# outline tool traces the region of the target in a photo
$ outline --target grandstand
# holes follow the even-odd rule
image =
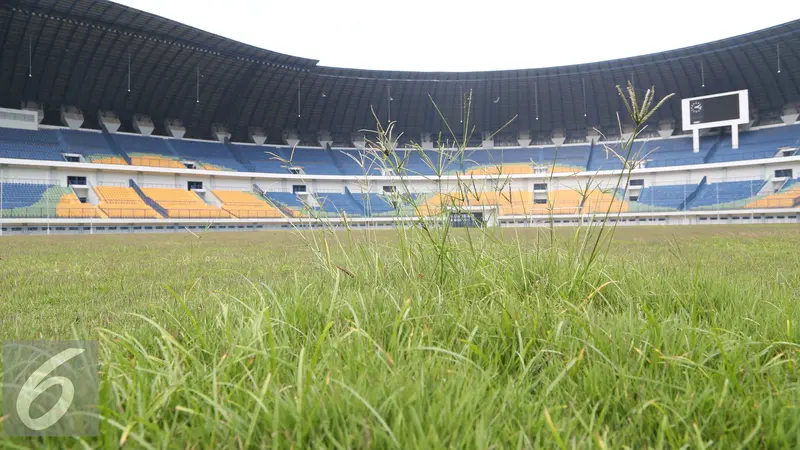
[[[800,77],[800,20],[729,39],[649,56],[558,68],[472,73],[431,73],[367,71],[322,67],[314,60],[259,49],[104,0],[21,0],[12,8],[0,6],[0,26],[41,37],[35,56],[11,49],[0,62],[2,74],[30,73],[30,77],[10,77],[0,97],[0,172],[2,232],[23,231],[42,220],[76,224],[158,223],[166,226],[241,223],[246,227],[285,226],[315,217],[339,224],[344,216],[356,227],[459,208],[483,215],[482,224],[505,226],[544,223],[553,215],[564,225],[611,211],[625,223],[700,223],[704,220],[799,221],[797,176],[800,171]],[[683,123],[682,100],[747,90],[747,121],[697,130]],[[617,112],[625,110],[613,85],[624,83],[635,70],[636,85],[676,94],[648,120],[629,155],[622,147],[634,128],[624,115],[620,128]],[[368,143],[376,116],[394,121],[390,143],[377,151]],[[128,69],[129,59],[137,68],[131,93],[107,87]],[[105,27],[116,36],[115,46],[101,45],[90,31]],[[78,52],[64,52],[57,42],[88,41]],[[464,92],[472,95],[469,127],[464,123]],[[193,59],[195,65],[168,65],[177,54]],[[26,48],[15,33],[4,44],[9,49]],[[197,65],[204,67],[202,85],[191,86]],[[447,127],[427,96],[431,93],[442,116],[453,119]],[[774,70],[778,44],[782,50],[780,74]],[[146,53],[121,49],[140,49],[143,38],[153,47]],[[122,28],[115,19],[121,15],[131,18],[130,25]],[[705,67],[700,86],[695,67]],[[398,94],[390,101],[387,92],[393,88]],[[175,95],[176,84],[187,91]]]

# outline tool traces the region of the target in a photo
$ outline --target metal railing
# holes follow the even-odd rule
[[[131,155],[131,164],[134,165],[151,167],[172,168],[187,168],[180,159],[171,159],[167,156],[161,157],[152,157]],[[196,167],[200,166],[200,163],[194,163]]]
[[[753,160],[758,159],[773,158],[777,153],[777,149],[775,150],[737,153],[727,154],[723,149],[721,154],[719,149],[708,163],[712,163],[736,161]]]
[[[17,218],[34,218],[45,219],[68,218],[104,218],[103,214],[93,207],[77,207],[73,208],[61,207],[19,207],[17,208],[4,206],[0,211],[0,217],[8,219]]]

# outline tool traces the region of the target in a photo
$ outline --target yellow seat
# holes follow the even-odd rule
[[[143,188],[142,190],[146,196],[150,198],[157,203],[167,211],[168,217],[173,218],[230,218],[231,214],[217,207],[206,204],[195,192],[187,190],[175,188]]]
[[[91,155],[86,158],[92,163],[104,164],[129,165],[123,158],[117,156],[101,155]]]
[[[533,167],[529,164],[505,164],[507,165],[487,166],[471,169],[465,172],[468,175],[488,175],[511,174],[530,174],[534,172]]]
[[[751,209],[754,208],[791,208],[800,202],[800,182],[797,182],[785,190],[783,190],[752,201],[745,205],[745,208]]]
[[[590,214],[604,214],[610,211],[611,213],[626,212],[629,210],[628,204],[624,201],[608,193],[596,189],[588,193],[584,202],[582,212]]]
[[[252,193],[240,191],[212,190],[213,193],[223,204],[222,208],[234,216],[240,218],[280,218],[284,216],[282,212],[269,204]]]
[[[160,218],[159,214],[144,202],[132,188],[107,186],[99,186],[94,189],[100,199],[99,208],[108,218]]]
[[[56,207],[58,217],[65,218],[103,218],[108,217],[96,207],[90,204],[82,203],[74,193],[64,194],[59,201]]]
[[[176,159],[158,155],[144,154],[131,154],[130,157],[131,161],[131,165],[140,166],[175,168],[185,169],[186,167],[183,163]]]

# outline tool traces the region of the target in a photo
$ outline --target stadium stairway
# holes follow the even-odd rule
[[[629,203],[632,211],[648,211],[652,212],[667,211],[676,211],[681,209],[690,195],[697,190],[698,185],[694,184],[677,184],[674,185],[646,186],[640,190],[637,200]]]
[[[81,154],[88,163],[128,165],[130,160],[122,155],[109,145],[108,141],[104,135],[105,131],[97,131],[64,129],[56,131],[67,152]]]
[[[706,154],[703,160],[704,163],[708,163],[713,158],[716,153],[719,146],[722,140],[722,135],[721,135],[717,137],[717,138],[711,146],[709,150]]]
[[[166,143],[182,160],[195,162],[197,167],[205,170],[234,171],[242,172],[246,170],[231,153],[228,146],[222,143],[214,141],[202,141],[178,139],[167,139]]]
[[[186,169],[180,158],[168,144],[166,139],[158,137],[150,137],[132,134],[126,134],[116,133],[110,136],[112,140],[117,144],[117,148],[129,156],[133,165],[156,167],[173,168]]]
[[[169,218],[201,219],[218,218],[230,218],[231,214],[218,207],[207,204],[196,192],[189,190],[177,188],[159,188],[161,187],[150,188],[146,187],[141,189],[143,194],[155,202],[165,210]]]
[[[689,209],[689,206],[707,184],[707,177],[704,176],[695,188],[686,198],[679,206],[678,210],[683,211]]]
[[[119,155],[125,160],[128,165],[133,165],[132,161],[129,155],[121,149],[119,145],[115,142],[110,133],[109,134],[106,130],[102,130],[102,135],[106,141],[110,149]]]
[[[688,209],[714,209],[722,207],[739,208],[744,206],[744,201],[753,197],[760,191],[766,181],[763,180],[750,180],[746,181],[740,181],[720,182],[711,184],[707,183],[702,183],[692,199],[687,201]]]
[[[275,207],[283,211],[290,217],[299,217],[304,215],[304,210],[308,208],[294,193],[282,192],[272,192],[264,191],[257,187],[258,191]]]
[[[148,206],[154,210],[160,215],[165,218],[169,217],[167,210],[159,204],[153,199],[146,195],[143,191],[133,179],[129,180],[129,185],[144,203]]]
[[[343,175],[359,175],[359,174],[345,169],[346,161],[341,161],[340,158],[346,158],[349,160],[350,158],[338,150],[333,150],[330,145],[326,145],[326,151],[330,152],[330,157],[339,173]],[[351,160],[347,167],[351,164],[355,164],[355,162]]]
[[[240,149],[240,148],[232,144],[230,140],[227,137],[224,144],[228,149],[235,160],[243,167],[249,172],[256,172],[257,170],[250,161],[246,158],[244,154]]]
[[[800,206],[800,178],[787,180],[777,192],[761,196],[747,203],[744,207],[748,209],[757,208],[791,208]]]
[[[320,206],[320,211],[329,214],[341,215],[343,213],[349,216],[364,216],[366,213],[363,205],[358,202],[347,188],[345,188],[345,193],[334,193],[314,194]]]
[[[110,218],[161,218],[154,208],[147,204],[132,187],[114,186],[95,186],[94,190],[99,200],[97,208]]]
[[[222,208],[236,218],[280,218],[285,216],[281,210],[272,206],[263,199],[253,192],[241,191],[213,190],[212,192],[222,203]]]
[[[586,167],[587,172],[593,165],[593,160],[597,145],[598,145],[593,139],[590,146],[589,147],[589,154],[587,158]]]

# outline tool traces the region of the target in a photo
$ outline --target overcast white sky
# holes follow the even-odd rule
[[[663,51],[707,42],[764,28],[800,18],[800,3],[796,0],[737,2],[733,0],[598,0],[590,1],[550,0],[238,0],[114,0],[120,3],[175,20],[210,32],[273,51],[320,60],[320,65],[369,69],[433,71],[466,71],[534,68],[596,61]]]

